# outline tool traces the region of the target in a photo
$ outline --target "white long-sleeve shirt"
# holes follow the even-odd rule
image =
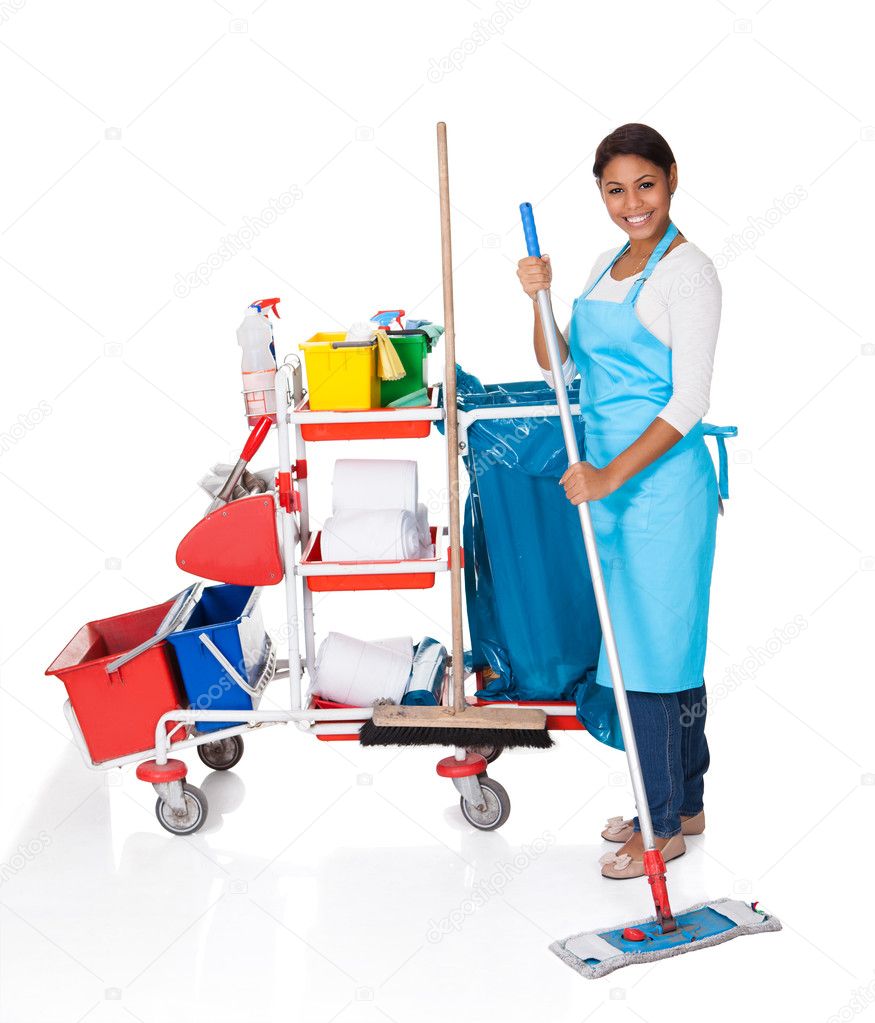
[[[705,253],[689,241],[679,245],[660,260],[641,289],[636,302],[636,312],[643,325],[672,351],[673,395],[658,415],[684,435],[704,416],[709,407],[713,363],[721,313],[722,291],[713,263]],[[606,272],[588,298],[622,303],[639,274],[617,282]],[[616,254],[615,249],[602,253],[595,263],[583,290],[587,290]],[[566,384],[571,384],[578,372],[570,354],[563,366],[563,374]],[[545,379],[553,386],[552,373],[542,369]],[[563,332],[567,342],[570,323]]]

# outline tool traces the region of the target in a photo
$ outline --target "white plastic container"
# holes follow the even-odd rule
[[[237,333],[237,340],[242,349],[242,376],[245,405],[250,427],[254,426],[260,417],[268,414],[275,423],[276,406],[275,383],[276,363],[270,349],[272,338],[271,327],[267,319],[258,308],[251,306],[247,311]]]

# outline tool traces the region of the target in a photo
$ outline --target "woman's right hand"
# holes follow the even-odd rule
[[[527,257],[519,261],[517,273],[525,293],[534,301],[538,291],[550,289],[552,278],[552,270],[549,256],[545,254],[540,257]]]

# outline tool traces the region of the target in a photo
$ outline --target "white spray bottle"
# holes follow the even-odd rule
[[[269,415],[272,422],[276,422],[276,403],[275,386],[276,362],[273,352],[273,334],[266,310],[271,309],[278,318],[276,306],[279,299],[255,301],[248,309],[237,331],[238,344],[242,347],[242,372],[244,399],[249,426],[253,427],[262,416]]]

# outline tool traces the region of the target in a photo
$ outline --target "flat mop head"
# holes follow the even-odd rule
[[[778,918],[754,909],[756,905],[729,899],[720,899],[692,907],[676,915],[677,931],[663,934],[653,918],[633,922],[617,928],[585,932],[552,943],[549,948],[568,965],[588,979],[597,979],[625,966],[653,961],[716,945],[742,935],[782,930]]]
[[[375,705],[372,719],[366,720],[360,728],[359,739],[361,746],[455,746],[462,747],[483,746],[549,748],[554,744],[546,727],[546,714],[541,710],[526,708],[500,708],[470,707],[455,713],[445,707],[401,706],[389,703]]]

